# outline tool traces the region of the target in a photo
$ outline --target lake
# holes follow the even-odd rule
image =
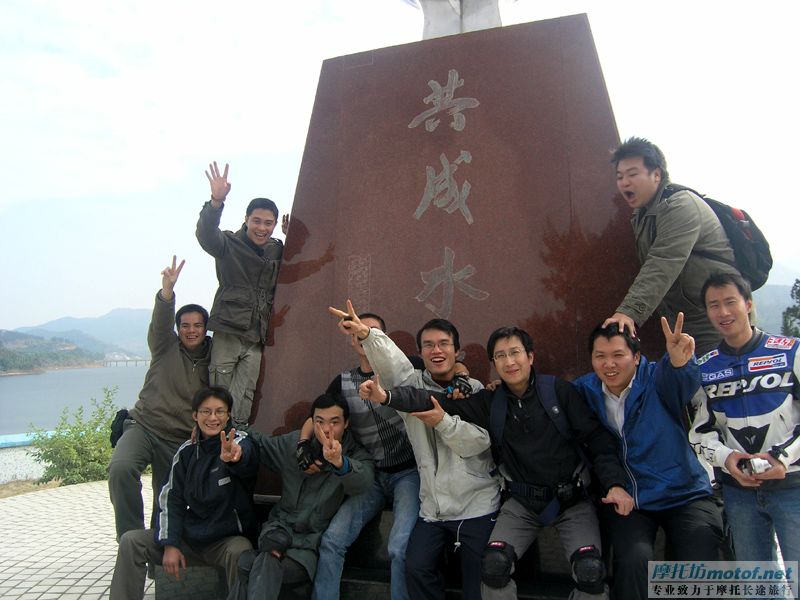
[[[63,409],[67,407],[71,413],[80,406],[84,406],[87,416],[91,410],[91,399],[103,400],[103,387],[119,387],[114,403],[119,407],[131,408],[135,404],[148,367],[141,365],[48,371],[40,374],[0,377],[0,408],[2,415],[0,422],[0,435],[22,434],[31,430],[31,424],[46,430],[52,430],[58,422]]]

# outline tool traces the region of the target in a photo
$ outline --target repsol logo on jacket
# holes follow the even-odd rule
[[[784,373],[772,373],[715,384],[705,385],[703,387],[708,398],[732,397],[741,394],[765,390],[772,390],[787,387],[787,392],[791,392],[792,384],[792,373],[786,372]]]
[[[750,372],[757,372],[782,368],[786,368],[788,364],[786,353],[776,354],[776,355],[756,357],[749,358],[747,370]]]

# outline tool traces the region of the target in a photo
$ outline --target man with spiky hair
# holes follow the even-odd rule
[[[681,186],[672,190],[663,151],[645,138],[631,137],[616,149],[610,161],[616,166],[617,187],[624,200],[633,209],[632,224],[641,268],[615,313],[604,322],[604,327],[613,322],[635,334],[637,326],[641,326],[656,309],[672,323],[681,311],[685,316],[685,331],[696,340],[698,355],[707,352],[718,344],[720,336],[706,317],[705,309],[700,300],[700,290],[707,277],[716,271],[738,273],[732,247],[718,218],[702,198]]]

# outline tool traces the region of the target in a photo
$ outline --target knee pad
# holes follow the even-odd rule
[[[277,558],[281,559],[287,550],[291,545],[292,539],[289,533],[284,529],[280,527],[276,527],[262,533],[259,539],[259,551],[271,554]]]
[[[570,560],[573,578],[576,582],[576,588],[580,591],[590,594],[602,594],[605,590],[605,566],[601,558],[600,551],[593,545],[580,547],[571,555]]]
[[[483,583],[489,587],[498,589],[506,586],[510,581],[515,559],[515,552],[513,546],[502,541],[490,541],[483,555],[481,563],[481,579]]]

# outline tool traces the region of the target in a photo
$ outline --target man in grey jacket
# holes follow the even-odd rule
[[[465,600],[480,600],[481,558],[489,538],[500,502],[499,481],[490,475],[495,467],[491,455],[489,434],[484,429],[461,420],[458,416],[441,415],[435,410],[418,413],[398,413],[403,419],[415,456],[420,477],[420,515],[410,537],[406,552],[406,575],[409,598],[418,599],[444,599],[444,589],[436,564],[448,537],[453,538],[461,560],[463,596]],[[386,387],[411,386],[445,393],[467,382],[455,378],[459,336],[457,329],[446,319],[432,319],[417,332],[417,344],[424,362],[425,370],[416,370],[407,357],[385,333],[362,323],[348,300],[346,312],[331,307],[330,312],[339,318],[341,332],[357,336],[380,383]],[[484,388],[477,380],[468,379],[472,392]]]
[[[613,315],[603,323],[604,328],[613,322],[635,334],[636,326],[641,326],[656,309],[670,322],[674,322],[681,311],[685,316],[684,330],[696,340],[698,356],[717,346],[721,338],[707,318],[700,294],[703,283],[714,272],[738,273],[732,248],[720,221],[704,200],[688,190],[674,191],[669,189],[670,182],[665,157],[656,145],[643,138],[631,137],[617,148],[611,159],[616,166],[617,187],[628,205],[633,209],[632,224],[641,268],[630,288]]]

